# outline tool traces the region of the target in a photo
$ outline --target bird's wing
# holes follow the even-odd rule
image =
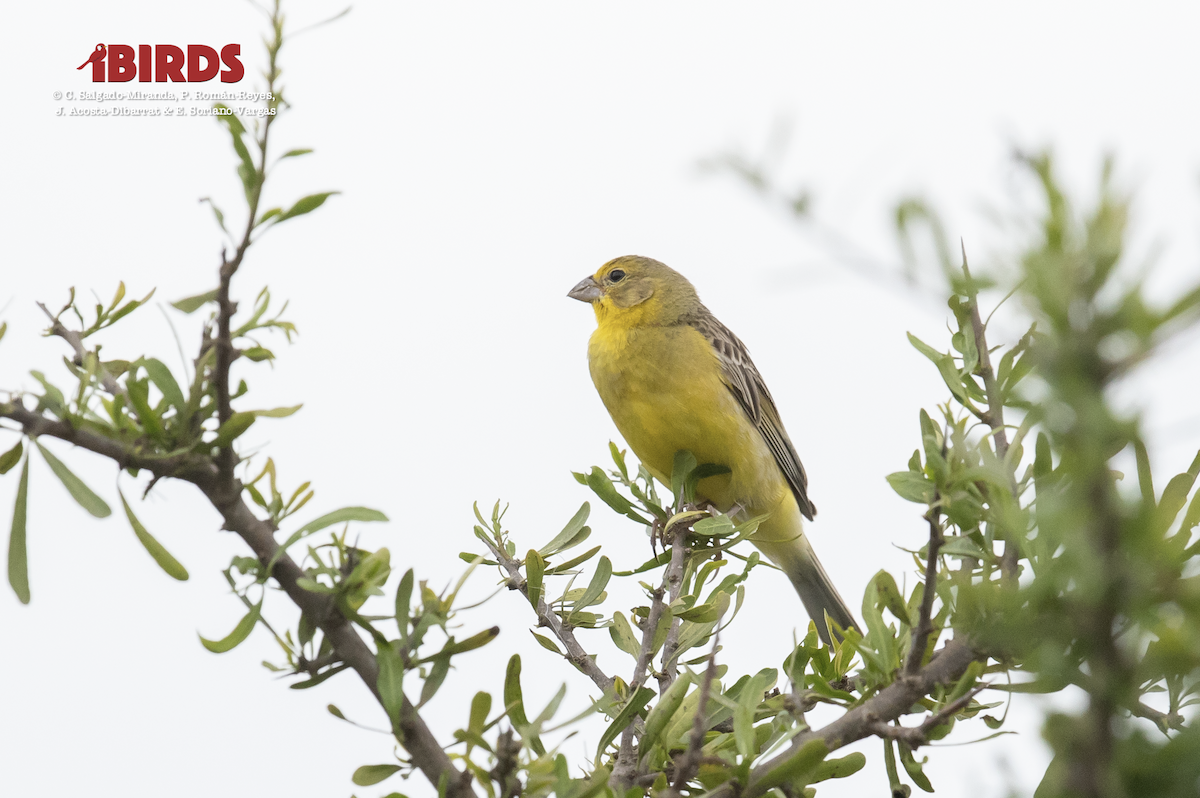
[[[721,366],[723,380],[763,438],[791,488],[803,515],[811,521],[817,510],[807,497],[807,477],[798,455],[784,428],[777,409],[769,391],[743,343],[706,309],[702,307],[685,321],[706,338],[716,353]]]

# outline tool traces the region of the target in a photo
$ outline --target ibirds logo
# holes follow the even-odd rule
[[[219,52],[211,46],[188,44],[185,49],[171,44],[148,45],[139,43],[136,50],[131,45],[99,43],[87,60],[76,69],[81,70],[91,64],[93,83],[132,81],[136,78],[140,82],[180,82],[195,83],[210,81],[219,74],[221,83],[233,83],[241,81],[244,76],[244,67],[239,59],[241,44],[226,44]]]

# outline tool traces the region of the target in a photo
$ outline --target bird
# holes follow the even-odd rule
[[[81,70],[90,63],[102,61],[106,55],[107,49],[103,43],[98,43],[87,60],[76,69]]]
[[[598,394],[628,446],[656,479],[669,485],[676,451],[689,450],[699,462],[724,466],[730,471],[699,480],[696,499],[741,518],[767,515],[750,541],[788,577],[826,645],[837,635],[826,627],[826,613],[841,630],[860,628],[816,556],[803,527],[803,519],[813,520],[817,510],[808,496],[808,479],[770,393],[744,344],[704,306],[692,284],[680,273],[653,258],[629,255],[610,260],[567,292],[569,297],[592,305],[598,325],[588,344],[589,371]]]

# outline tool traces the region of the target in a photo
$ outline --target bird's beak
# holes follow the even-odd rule
[[[602,298],[603,294],[603,290],[593,277],[589,276],[578,283],[566,296],[576,299],[583,302],[595,302]]]

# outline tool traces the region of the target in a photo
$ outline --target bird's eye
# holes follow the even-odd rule
[[[611,283],[616,283],[625,278],[626,274],[623,270],[615,269],[609,273],[608,278]]]

